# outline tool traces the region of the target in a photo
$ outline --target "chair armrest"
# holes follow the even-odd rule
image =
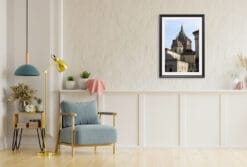
[[[117,113],[113,112],[98,112],[98,114],[101,120],[101,116],[104,115],[109,115],[113,116],[113,121],[112,119],[113,125],[114,128],[116,124],[116,118],[115,118],[117,115]]]
[[[60,116],[63,117],[63,116],[67,116],[71,117],[71,129],[72,127],[71,134],[71,141],[72,147],[74,147],[75,141],[75,118],[77,115],[78,114],[71,112],[73,113],[66,113],[60,112]]]
[[[98,112],[99,115],[112,115],[116,116],[118,114],[114,112]]]
[[[66,113],[60,112],[60,116],[67,116],[76,117],[78,115],[75,113]]]
[[[66,113],[60,112],[59,114],[60,118],[59,125],[60,130],[62,126],[61,127],[62,123],[61,125],[62,121],[62,117],[64,116],[68,116],[71,117],[71,121],[72,129],[76,128],[75,127],[74,123],[75,125],[75,118],[77,115],[78,114],[71,112],[73,113]]]

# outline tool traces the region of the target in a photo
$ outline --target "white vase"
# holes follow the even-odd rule
[[[74,89],[75,87],[76,82],[74,81],[68,81],[68,79],[65,83],[65,88],[68,89]]]
[[[88,78],[80,78],[79,83],[80,88],[84,90],[87,89],[87,84]]]
[[[43,112],[43,104],[38,104],[37,107],[37,111],[39,112]]]

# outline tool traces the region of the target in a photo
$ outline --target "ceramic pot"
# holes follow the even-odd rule
[[[38,104],[36,107],[38,108],[36,110],[39,112],[43,112],[43,104]]]
[[[74,89],[75,87],[76,82],[74,81],[66,81],[65,84],[66,89]]]
[[[87,84],[88,78],[80,78],[79,83],[80,88],[84,90],[87,89]]]

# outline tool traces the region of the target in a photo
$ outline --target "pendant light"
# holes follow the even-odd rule
[[[16,69],[15,74],[17,76],[39,76],[40,74],[38,70],[33,66],[29,64],[29,60],[28,43],[28,0],[26,0],[26,50],[25,59],[25,63],[26,64],[22,65]]]

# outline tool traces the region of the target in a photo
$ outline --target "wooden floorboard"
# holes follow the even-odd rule
[[[93,149],[84,149],[80,148],[76,150],[74,158],[71,157],[70,149],[61,149],[61,153],[56,156],[48,158],[40,157],[36,155],[37,150],[23,149],[19,150],[21,151],[13,152],[9,150],[4,150],[0,151],[0,167],[85,167],[154,167],[247,167],[247,149],[199,149],[177,148],[170,149],[156,148],[130,148],[126,149],[122,148],[118,149],[116,154],[113,155],[110,148],[98,148],[96,153],[94,153]]]

